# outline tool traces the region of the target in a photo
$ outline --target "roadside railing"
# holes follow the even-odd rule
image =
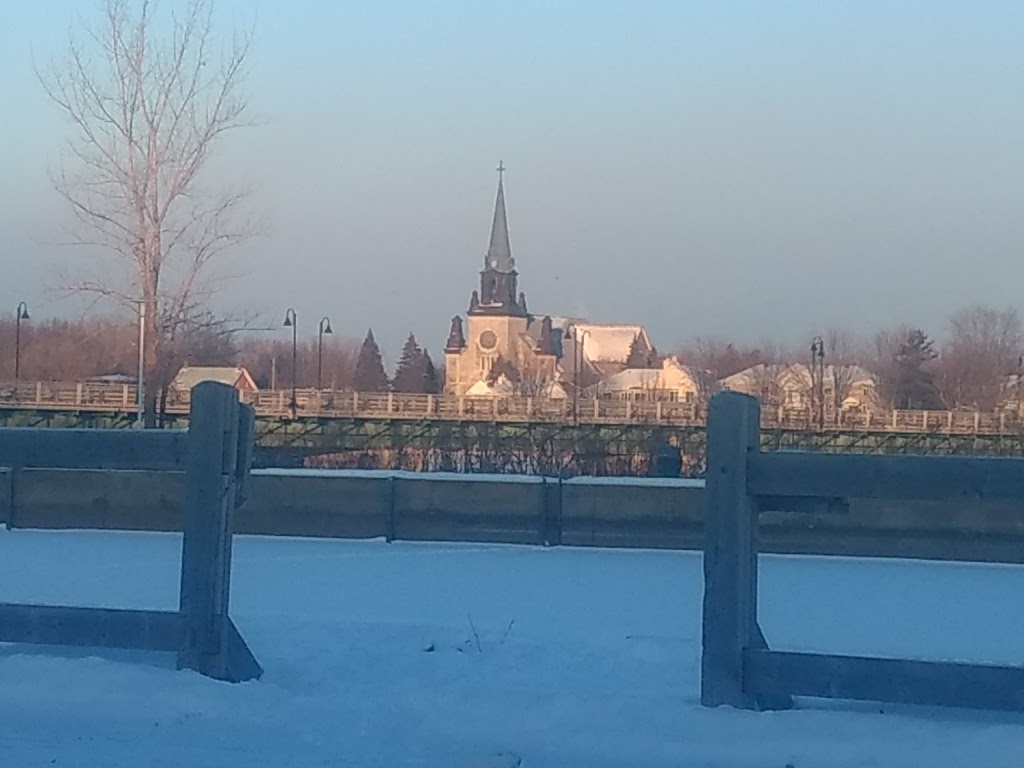
[[[592,398],[577,400],[522,396],[483,397],[342,390],[298,389],[293,410],[291,389],[242,392],[241,397],[259,416],[287,418],[341,418],[515,422],[527,423],[642,424],[702,427],[706,422],[706,406],[689,402]],[[1024,420],[1016,410],[995,412],[850,409],[827,413],[824,426],[805,408],[765,407],[761,414],[762,429],[849,431],[900,433],[939,433],[973,435],[1024,434]],[[13,409],[126,413],[136,411],[136,391],[134,385],[85,382],[0,382],[0,409]],[[169,391],[164,408],[168,414],[185,415],[190,407],[189,392]]]

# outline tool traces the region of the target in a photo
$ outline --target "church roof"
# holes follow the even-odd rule
[[[648,348],[652,346],[646,331],[642,325],[604,325],[574,322],[570,325],[580,337],[584,355],[590,362],[624,364],[628,358],[633,340],[639,336],[646,344]]]
[[[514,260],[511,254],[503,181],[504,165],[500,162],[498,167],[499,181],[488,249],[485,258],[484,268],[506,273],[514,271]]]

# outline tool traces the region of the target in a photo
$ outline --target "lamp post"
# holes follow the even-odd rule
[[[581,387],[580,382],[581,372],[584,356],[584,347],[585,339],[590,333],[589,329],[581,331],[575,326],[571,326],[571,330],[567,327],[564,338],[573,340],[574,344],[573,357],[573,413],[574,425],[579,423],[578,409],[579,397]]]
[[[824,366],[825,348],[824,343],[820,336],[814,336],[810,347],[811,359],[812,400],[817,399],[817,420],[819,430],[824,428]]]
[[[297,414],[297,399],[296,390],[297,368],[297,316],[294,308],[287,308],[283,326],[292,328],[292,379],[290,408],[293,419]]]
[[[17,305],[16,312],[16,328],[15,361],[15,380],[20,380],[20,349],[21,323],[30,319],[26,303],[22,301]]]
[[[323,335],[329,335],[333,333],[329,318],[325,316],[319,321],[318,332],[318,352],[317,375],[317,391],[322,390],[322,361]]]
[[[144,300],[138,300],[139,314],[138,357],[138,363],[136,393],[136,406],[137,412],[136,416],[137,428],[142,429],[144,425],[145,407],[144,373],[145,369],[145,341],[146,319],[146,304]]]

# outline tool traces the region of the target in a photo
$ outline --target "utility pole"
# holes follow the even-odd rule
[[[145,408],[144,403],[145,395],[144,382],[145,360],[145,342],[146,308],[145,301],[139,301],[138,365],[136,394],[137,402],[137,420],[136,425],[138,429],[144,429],[144,414]]]
[[[317,387],[318,393],[322,388],[322,363],[323,341],[323,336],[332,334],[333,333],[329,319],[325,315],[320,321],[318,327],[318,353],[317,376]]]
[[[290,409],[292,418],[296,418],[297,414],[297,398],[296,385],[297,375],[297,315],[292,307],[287,309],[283,325],[292,329],[292,368],[291,372],[292,376]]]
[[[15,380],[20,380],[21,332],[21,323],[30,319],[26,303],[23,301],[17,305],[15,318],[16,322],[15,359]]]
[[[817,425],[819,430],[823,430],[825,405],[824,400],[824,366],[825,348],[824,343],[820,336],[815,336],[812,342],[810,350],[811,354],[811,366],[812,402],[816,399]]]

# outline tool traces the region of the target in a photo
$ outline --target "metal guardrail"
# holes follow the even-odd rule
[[[705,426],[706,410],[702,404],[680,402],[608,399],[590,399],[577,401],[578,413],[573,414],[574,400],[523,396],[493,397],[357,392],[346,390],[297,389],[295,409],[291,405],[291,389],[241,393],[243,401],[253,406],[258,416],[288,418],[332,418],[472,421],[517,423],[648,424],[671,426]],[[994,412],[896,410],[885,413],[851,410],[827,414],[825,429],[893,433],[922,433],[980,435],[1024,434],[1024,420],[1016,411]],[[83,382],[0,382],[0,409],[126,413],[136,411],[135,386],[129,385]],[[808,409],[764,408],[761,415],[762,429],[814,430],[818,424]],[[169,392],[165,410],[171,414],[187,415],[190,405],[188,392]]]

